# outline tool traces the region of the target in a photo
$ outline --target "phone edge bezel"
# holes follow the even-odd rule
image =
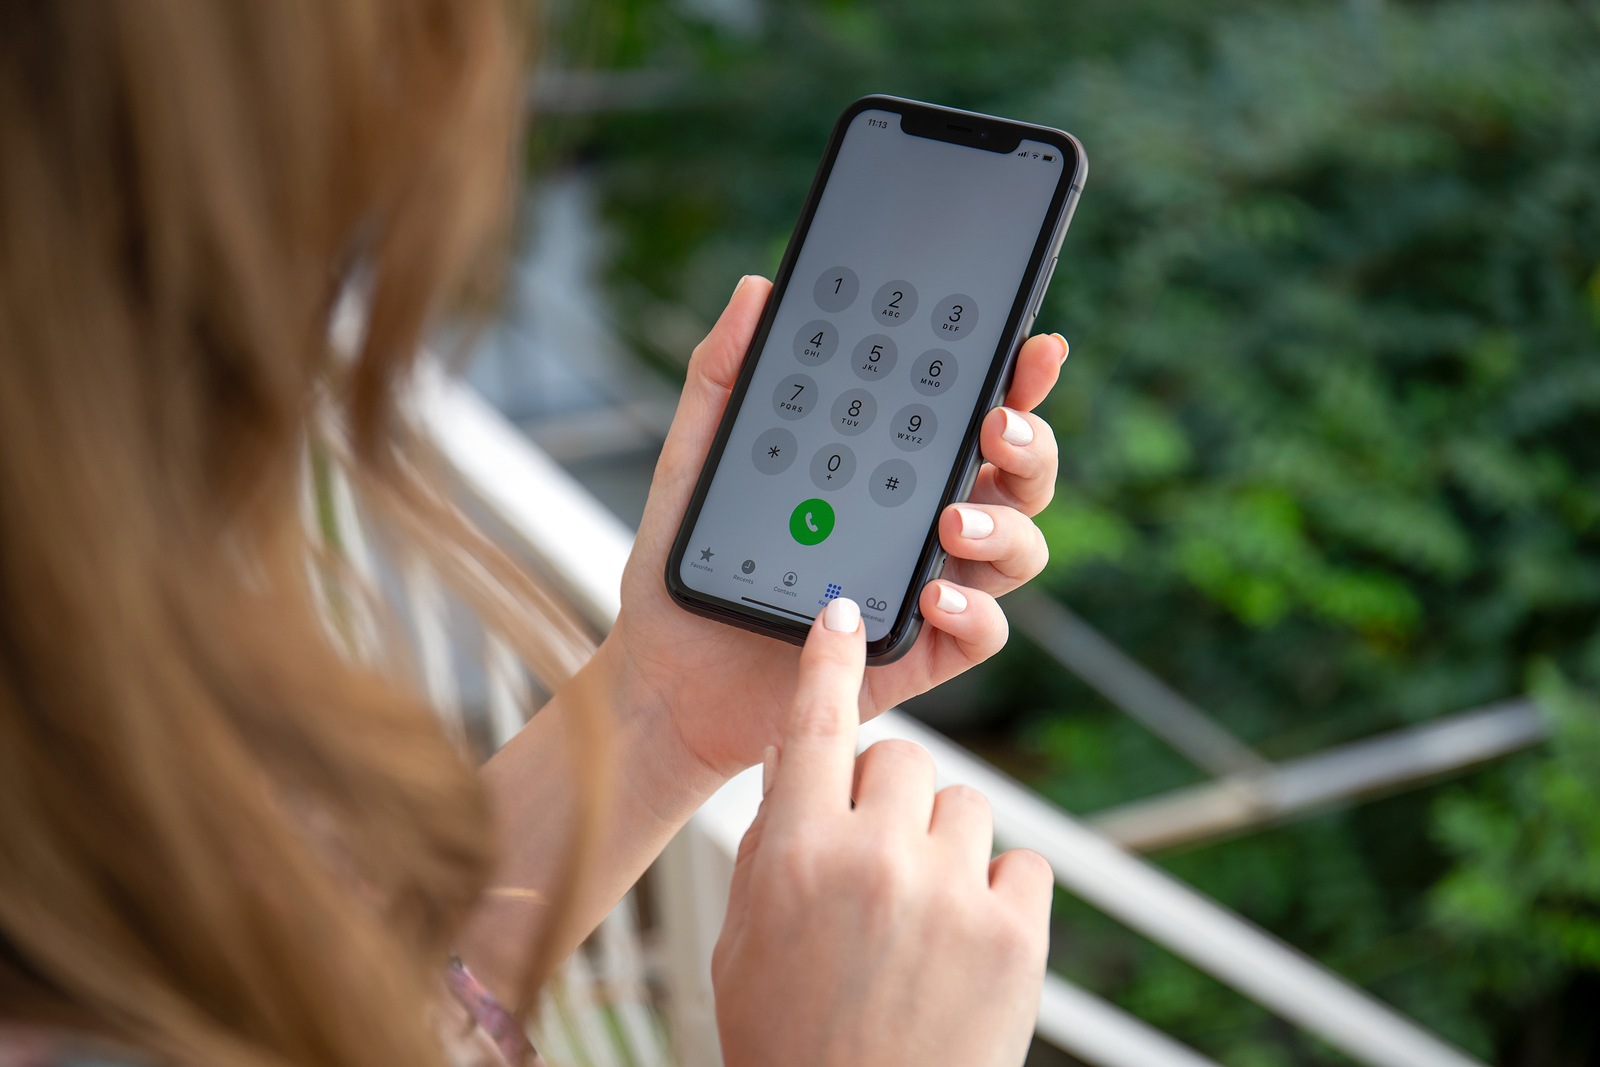
[[[851,102],[836,121],[773,280],[773,284],[684,512],[665,562],[665,583],[673,601],[689,612],[792,643],[802,644],[810,627],[797,621],[791,626],[781,624],[768,615],[691,588],[679,576],[690,536],[721,461],[737,414],[745,399],[758,362],[750,357],[764,348],[784,293],[850,124],[865,110],[890,110],[904,116],[908,109],[968,117],[1020,132],[1021,138],[1049,143],[1072,157],[1072,166],[1054,192],[1046,215],[994,353],[1006,346],[1004,359],[992,359],[986,387],[963,432],[963,443],[945,485],[896,618],[887,635],[868,644],[868,663],[882,665],[899,658],[914,645],[923,621],[919,600],[922,588],[941,573],[945,559],[938,537],[938,518],[950,504],[966,498],[979,465],[981,421],[1002,398],[1014,372],[1016,357],[1039,302],[1041,277],[1052,256],[1057,256],[1086,174],[1086,158],[1081,143],[1067,131],[888,95],[872,94]]]

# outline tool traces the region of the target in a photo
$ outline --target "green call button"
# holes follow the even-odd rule
[[[792,537],[802,545],[816,545],[825,540],[833,531],[835,523],[835,513],[830,504],[821,498],[812,498],[798,504],[790,516],[789,526]]]

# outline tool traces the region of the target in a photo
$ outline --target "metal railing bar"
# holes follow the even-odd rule
[[[564,1003],[564,996],[556,995],[556,988],[565,985],[565,974],[559,974],[541,992],[535,1025],[530,1027],[533,1039],[548,1063],[564,1067],[586,1063],[588,1059],[580,1055]]]
[[[580,951],[568,958],[561,968],[562,982],[570,1030],[584,1054],[584,1061],[598,1067],[625,1067],[626,1061],[620,1053],[605,1015],[605,1008],[587,953]]]
[[[1516,699],[1457,713],[1419,725],[1328,749],[1297,760],[1279,762],[1264,772],[1239,774],[1110,809],[1085,819],[1088,826],[1128,849],[1149,851],[1214,840],[1459,773],[1538,744],[1549,736],[1549,725],[1532,700]]]
[[[486,684],[486,708],[491,748],[496,751],[505,744],[521,729],[530,710],[531,694],[525,670],[512,648],[504,639],[492,632],[485,632],[484,665]]]
[[[1044,1040],[1086,1062],[1105,1067],[1220,1067],[1215,1062],[1173,1039],[1163,1032],[1054,974],[1047,974],[1042,993],[1036,1032]]]
[[[371,599],[380,587],[376,563],[350,482],[341,459],[322,441],[307,446],[302,498],[303,517],[327,552],[330,567],[335,559],[349,568],[347,577],[324,570],[316,580],[330,634],[359,661],[373,661],[379,657],[382,640]]]
[[[424,364],[419,370],[414,396],[415,412],[423,430],[480,503],[490,509],[546,569],[549,578],[593,624],[607,631],[620,609],[620,579],[632,546],[633,532],[603,508],[565,472],[528,443],[527,439],[469,387],[448,377],[434,365]]]
[[[1264,770],[1269,763],[1190,701],[1123,652],[1080,617],[1042,592],[1022,589],[1006,599],[1006,611],[1012,625],[1056,661],[1204,771],[1218,775]]]
[[[647,451],[660,452],[666,427],[670,423],[676,405],[664,400],[651,398],[621,402],[561,415],[545,416],[525,426],[527,434],[546,455],[559,464]]]
[[[407,555],[401,566],[401,578],[417,649],[417,660],[425,695],[459,742],[465,743],[466,727],[446,617],[447,607],[443,585],[436,571],[416,554]]]
[[[649,995],[644,981],[645,965],[640,949],[641,938],[634,910],[635,900],[631,895],[623,899],[602,922],[595,938],[594,967],[600,983],[614,1010],[617,1034],[630,1062],[637,1067],[665,1067],[670,1062],[666,1048],[649,1007]]]

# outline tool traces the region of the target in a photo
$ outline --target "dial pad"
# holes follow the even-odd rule
[[[815,283],[813,292],[815,301],[818,307],[827,312],[842,312],[853,304],[859,292],[859,279],[854,271],[843,265],[824,272]]]
[[[904,277],[878,282],[869,300],[862,300],[861,279],[853,269],[842,264],[820,273],[813,282],[812,301],[821,315],[804,323],[792,337],[793,358],[800,368],[818,373],[790,373],[772,393],[772,409],[779,419],[797,424],[820,406],[826,411],[826,443],[812,454],[806,469],[813,485],[824,494],[836,494],[858,481],[858,449],[864,450],[864,463],[876,464],[864,487],[866,496],[882,508],[898,508],[916,493],[918,478],[913,460],[894,455],[922,453],[937,437],[941,414],[960,420],[940,402],[953,392],[961,371],[960,343],[978,324],[977,302],[964,293],[950,293],[930,308],[920,303],[917,287]],[[764,475],[779,475],[791,470],[801,446],[796,434],[780,426],[769,427],[758,436],[751,449],[751,463]],[[905,399],[907,384],[927,401],[904,404],[880,421],[880,405]],[[844,347],[851,373],[862,384],[852,385],[842,369],[826,367]],[[902,343],[918,354],[907,367],[898,365]]]
[[[894,341],[885,334],[870,334],[857,343],[852,354],[852,368],[859,379],[873,382],[886,380],[892,371],[898,359],[898,349]]]
[[[855,436],[866,432],[873,424],[877,411],[877,401],[873,394],[866,389],[856,388],[841,394],[831,409],[831,424],[835,432],[845,436]]]
[[[856,458],[854,452],[841,442],[823,446],[814,456],[810,466],[811,479],[817,488],[827,491],[835,491],[849,484],[856,471]]]
[[[891,508],[900,506],[912,497],[916,487],[916,470],[910,463],[900,459],[891,459],[880,464],[873,471],[869,485],[869,491],[873,500],[884,507]]]
[[[934,349],[923,354],[913,364],[910,372],[912,387],[926,396],[938,396],[945,393],[956,382],[958,374],[957,360],[948,350]]]
[[[968,335],[978,322],[978,309],[974,300],[969,296],[957,293],[946,297],[935,306],[930,318],[930,323],[936,335],[947,340],[956,340]]]
[[[915,288],[908,281],[896,280],[885,283],[875,294],[872,304],[872,314],[879,323],[886,326],[897,326],[910,320],[917,308],[918,298]]]
[[[912,404],[906,406],[896,413],[890,425],[892,441],[898,449],[908,452],[920,451],[933,441],[937,426],[937,416],[931,408],[922,404]]]
[[[794,342],[794,353],[796,358],[802,365],[814,367],[824,364],[833,356],[838,347],[839,337],[838,330],[826,320],[819,319],[808,323],[797,332]]]
[[[791,374],[782,380],[773,392],[772,404],[779,417],[791,421],[796,421],[805,417],[815,406],[818,394],[817,384],[812,378],[804,374]]]
[[[781,474],[792,465],[798,445],[795,436],[789,431],[780,427],[773,427],[761,433],[752,448],[752,460],[757,470],[764,474],[771,475]]]

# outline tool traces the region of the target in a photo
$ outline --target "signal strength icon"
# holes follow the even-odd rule
[[[1022,151],[1015,154],[1018,156],[1022,158],[1027,158],[1029,154],[1027,151]]]

